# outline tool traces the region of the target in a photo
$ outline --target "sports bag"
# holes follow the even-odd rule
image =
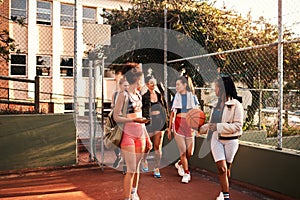
[[[111,110],[111,111],[108,115],[104,129],[105,133],[104,138],[104,144],[107,149],[114,149],[120,146],[122,138],[123,130],[124,123],[116,123],[114,119],[113,118],[113,110]],[[128,106],[128,99],[127,95],[126,95],[122,111],[122,116],[126,116],[126,114]]]

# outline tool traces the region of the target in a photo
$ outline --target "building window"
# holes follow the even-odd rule
[[[89,59],[82,59],[82,77],[89,77]],[[92,68],[93,70],[92,75],[94,78],[94,68]]]
[[[64,113],[70,113],[74,111],[73,108],[73,103],[64,103]]]
[[[51,2],[39,1],[37,1],[37,24],[40,24],[51,25],[51,18],[52,20],[51,14],[52,6]]]
[[[26,75],[26,55],[11,55],[11,59],[10,64],[11,62],[10,70],[10,74],[13,75]]]
[[[61,57],[60,66],[60,73],[61,77],[72,77],[73,75],[73,58],[69,57]]]
[[[41,76],[50,76],[50,67],[51,65],[50,60],[51,60],[50,56],[36,56],[36,75]]]
[[[95,24],[96,22],[96,8],[84,7],[83,8],[83,23],[91,23]]]
[[[89,102],[85,103],[85,107],[84,116],[89,116],[89,103],[87,103]],[[92,115],[95,115],[96,111],[95,113],[96,103],[93,103],[92,106]]]
[[[74,14],[75,6],[73,5],[65,4],[61,4],[61,11],[60,22],[61,26],[69,27],[73,27],[74,25]]]
[[[11,0],[11,19],[15,20],[18,19],[24,18],[25,20],[27,17],[27,0]]]

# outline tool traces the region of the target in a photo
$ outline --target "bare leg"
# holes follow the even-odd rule
[[[127,197],[129,200],[131,192],[134,179],[136,171],[136,162],[135,147],[133,146],[124,146],[126,147],[122,147],[122,153],[126,162],[127,168],[127,172],[124,178],[124,196],[125,200]]]
[[[180,160],[182,164],[184,170],[188,170],[188,166],[187,155],[187,149],[185,139],[185,137],[180,136],[176,134],[175,134],[174,138],[175,138],[179,151],[180,155]]]
[[[157,131],[153,137],[153,143],[155,144],[153,144],[155,152],[155,164],[154,168],[158,168],[160,167],[160,163],[162,156],[162,144],[164,132],[160,131]]]
[[[219,174],[219,178],[221,186],[222,192],[229,192],[229,187],[228,174],[227,165],[225,160],[220,160],[222,161],[217,161],[216,163],[218,170]]]
[[[186,152],[187,156],[187,160],[188,159],[193,155],[194,149],[194,138],[186,138],[186,144],[187,150]]]
[[[135,149],[136,155],[136,162],[137,160],[136,167],[136,173],[134,175],[133,183],[132,187],[133,187],[137,188],[138,186],[140,174],[139,170],[140,172],[139,168],[141,161],[142,157],[146,154],[144,152],[143,154],[144,148],[142,147],[138,148]]]
[[[227,161],[227,175],[228,179],[230,179],[231,173],[231,169],[232,163],[228,163]]]
[[[148,151],[143,152],[143,156],[141,158],[141,163],[144,170],[148,169],[147,157],[151,150],[151,149],[146,150]],[[149,135],[152,135],[150,132]]]

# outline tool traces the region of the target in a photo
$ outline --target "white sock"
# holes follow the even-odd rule
[[[137,193],[137,187],[132,187],[131,194]]]

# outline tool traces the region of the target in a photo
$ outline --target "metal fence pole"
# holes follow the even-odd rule
[[[89,60],[89,99],[89,125],[90,143],[90,161],[94,161],[95,156],[94,153],[94,119],[93,112],[94,114],[94,109],[93,103],[94,105],[93,84],[93,64],[94,60]]]
[[[282,22],[282,0],[278,0],[278,81],[279,85],[278,94],[278,134],[277,136],[278,140],[277,149],[281,150],[282,148],[282,125],[283,105],[283,43],[282,45],[283,36],[282,27],[283,29]]]
[[[78,147],[79,135],[77,129],[77,106],[78,108],[77,103],[77,9],[78,3],[77,5],[77,0],[75,0],[75,5],[74,30],[74,73],[73,71],[74,79],[74,91],[73,108],[74,112],[73,116],[74,122],[76,129],[76,162],[78,165],[79,161],[79,151]]]
[[[166,92],[168,87],[167,72],[167,8],[165,8],[164,13],[164,85]],[[163,93],[165,94],[165,98],[167,106],[168,108],[168,92]]]
[[[101,97],[101,130],[101,144],[101,169],[103,172],[104,168],[104,71],[105,61],[106,57],[103,57],[102,60],[101,77],[101,92],[102,90]]]
[[[40,105],[39,107],[40,99],[40,83],[39,79],[40,80],[38,76],[36,76],[35,79],[35,95],[34,99],[35,107],[34,105],[35,109],[35,112],[38,113],[39,113],[39,111]]]

